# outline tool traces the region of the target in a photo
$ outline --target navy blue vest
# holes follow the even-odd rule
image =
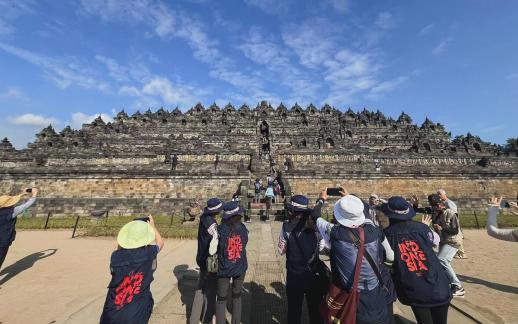
[[[209,234],[207,230],[211,225],[217,223],[214,217],[206,214],[202,214],[199,225],[198,234],[198,248],[196,257],[196,261],[201,270],[206,270],[207,265],[206,261],[209,255],[209,249],[211,240],[213,236]]]
[[[429,236],[431,232],[428,226],[420,222],[410,221],[403,221],[391,224],[384,232],[394,252],[393,278],[397,293],[398,298],[403,304],[420,307],[432,307],[447,304],[451,298],[451,292],[449,286],[449,281],[443,268],[433,250]]]
[[[0,208],[0,247],[9,247],[15,239],[16,233],[15,227],[17,221],[17,217],[13,217],[14,207],[9,207],[5,208]]]
[[[287,286],[294,285],[309,284],[308,280],[315,277],[309,268],[308,261],[314,256],[313,263],[315,263],[319,260],[318,255],[318,238],[314,230],[309,230],[304,228],[304,224],[299,222],[300,223],[283,223],[283,230],[287,243],[286,258],[287,280]],[[317,253],[315,258],[315,253]]]
[[[100,321],[101,324],[106,324],[110,323],[115,324],[121,323],[134,324],[148,323],[153,307],[154,303],[150,289],[150,285],[153,280],[153,273],[156,268],[156,259],[158,251],[158,246],[154,245],[147,246],[135,249],[120,249],[112,253],[110,266],[112,277]]]
[[[360,299],[357,311],[357,320],[362,321],[376,323],[389,323],[389,318],[387,310],[387,293],[382,289],[378,279],[374,271],[364,256],[360,271],[359,283]],[[341,225],[337,225],[332,228],[330,235],[331,247],[331,269],[333,282],[337,287],[350,292],[353,283],[356,260],[358,250],[354,245],[353,241],[349,234],[347,233],[348,229]],[[379,259],[381,254],[379,250],[383,239],[383,234],[380,229],[370,223],[363,226],[365,234],[365,251],[370,253],[374,260]],[[357,228],[352,230],[357,233]]]
[[[218,258],[219,264],[218,273],[218,277],[238,277],[245,274],[248,266],[246,252],[246,247],[248,240],[248,231],[242,223],[235,224],[234,230],[231,230],[230,226],[225,222],[218,226],[219,243],[218,246]]]

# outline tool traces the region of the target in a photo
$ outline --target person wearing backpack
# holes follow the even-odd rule
[[[153,309],[154,302],[150,288],[151,283],[154,279],[153,275],[157,265],[157,254],[163,249],[164,243],[160,234],[155,226],[153,218],[150,214],[146,219],[132,221],[123,226],[117,235],[118,249],[112,253],[110,264],[111,280],[108,287],[108,291],[99,324],[147,324]]]
[[[308,217],[312,210],[308,207],[309,199],[302,195],[295,195],[285,207],[288,213],[288,222],[283,223],[279,237],[278,246],[278,250],[281,255],[286,255],[286,292],[288,303],[288,324],[301,324],[302,304],[305,297],[310,321],[311,324],[324,324],[323,319],[319,312],[319,307],[329,284],[328,271],[324,263],[319,258],[320,242],[321,236],[316,232],[310,217]]]
[[[190,324],[197,324],[201,321],[203,323],[212,323],[213,316],[215,315],[216,291],[217,280],[216,273],[217,269],[208,269],[208,261],[217,251],[218,243],[217,222],[215,218],[221,211],[224,203],[218,198],[210,198],[207,202],[207,206],[205,207],[201,216],[198,231],[198,246],[196,258],[197,265],[200,269],[198,285],[194,298],[190,318]]]
[[[390,323],[391,319],[388,313],[386,288],[379,267],[379,256],[383,254],[379,250],[383,247],[387,261],[392,262],[394,253],[382,231],[369,220],[365,218],[364,209],[364,204],[358,197],[348,194],[346,190],[342,188],[341,192],[342,196],[334,206],[334,218],[338,224],[333,224],[320,217],[322,207],[328,198],[326,189],[320,194],[320,198],[314,208],[312,215],[319,231],[327,246],[330,246],[331,276],[331,282],[321,309],[325,323],[334,323],[338,321],[343,324]]]
[[[260,203],[261,197],[260,198],[261,188],[261,183],[259,178],[256,178],[254,185],[254,203]]]
[[[246,250],[246,246],[248,242],[248,231],[241,220],[244,214],[244,208],[239,206],[238,202],[232,201],[224,204],[222,214],[222,223],[218,227],[218,236],[219,240],[218,249],[217,295],[216,316],[216,324],[226,324],[226,318],[225,314],[228,297],[232,298],[232,317],[231,324],[237,324],[241,323],[241,315],[242,311],[241,294],[245,275],[248,267]],[[228,291],[231,285],[231,292]]]
[[[387,238],[395,254],[392,269],[392,276],[399,301],[403,304],[411,307],[419,324],[447,324],[447,313],[452,296],[447,275],[434,251],[434,246],[439,246],[439,236],[430,229],[432,217],[428,215],[424,216],[423,222],[412,221],[416,213],[412,206],[402,197],[395,196],[390,198],[387,203],[380,206],[379,212],[389,219],[390,224],[384,231]]]

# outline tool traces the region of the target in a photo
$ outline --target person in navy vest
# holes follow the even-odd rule
[[[226,324],[226,318],[225,314],[228,297],[232,298],[232,317],[231,324],[237,324],[241,323],[241,314],[242,310],[241,299],[241,292],[246,271],[248,267],[246,251],[246,247],[248,240],[248,230],[241,221],[244,212],[244,208],[240,207],[238,202],[232,201],[224,204],[222,215],[222,224],[218,226],[218,235],[219,239],[218,250],[218,257],[219,267],[217,275],[217,295],[216,318],[216,324]],[[228,292],[231,285],[231,293]]]
[[[207,201],[207,206],[205,207],[201,216],[198,231],[198,246],[196,258],[197,265],[200,269],[198,285],[195,295],[191,312],[190,320],[190,324],[197,324],[201,321],[203,323],[212,323],[213,316],[215,315],[216,295],[216,288],[217,280],[216,273],[212,272],[208,272],[207,265],[208,256],[216,254],[218,245],[217,222],[215,218],[221,212],[223,205],[222,201],[217,198],[212,198]]]
[[[343,187],[341,191],[342,196],[334,206],[334,218],[338,224],[333,224],[320,217],[321,209],[328,197],[325,189],[321,194],[315,206],[312,215],[316,222],[317,228],[325,241],[326,246],[330,246],[332,283],[339,288],[349,292],[352,288],[358,249],[348,231],[352,231],[357,238],[359,234],[358,228],[362,227],[364,231],[365,253],[369,253],[375,261],[382,253],[378,249],[383,248],[387,262],[393,261],[394,253],[382,231],[364,216],[364,203],[356,196],[348,194]],[[356,323],[390,323],[391,319],[387,307],[387,295],[375,271],[364,257],[361,266],[359,281],[359,303],[356,312]]]
[[[153,309],[154,302],[150,288],[157,262],[157,255],[164,245],[162,238],[155,226],[153,218],[150,214],[147,219],[135,220],[128,223],[122,227],[117,236],[118,249],[112,253],[110,267],[112,278],[108,287],[108,292],[99,324],[147,324]]]
[[[305,296],[311,324],[319,324],[324,322],[319,312],[319,307],[327,288],[319,278],[318,270],[319,255],[320,239],[316,232],[314,227],[309,222],[308,216],[312,211],[308,206],[309,202],[308,198],[302,195],[295,195],[285,207],[288,212],[288,222],[283,223],[278,242],[278,250],[281,255],[286,254],[286,267],[287,271],[286,284],[286,291],[288,302],[288,324],[301,324],[302,304]]]
[[[447,323],[447,313],[452,296],[447,275],[432,247],[439,245],[439,236],[429,228],[432,221],[431,216],[424,216],[423,223],[411,220],[417,214],[412,206],[402,197],[391,197],[379,210],[389,218],[390,225],[384,230],[387,238],[395,254],[392,275],[398,298],[402,304],[411,306],[418,323],[431,323],[438,324]]]
[[[21,194],[14,196],[0,196],[0,270],[7,255],[9,249],[16,236],[16,230],[17,216],[21,215],[21,214],[35,203],[38,192],[37,188],[25,189]],[[26,202],[20,205],[16,206],[23,196],[28,195],[29,193],[31,197]]]

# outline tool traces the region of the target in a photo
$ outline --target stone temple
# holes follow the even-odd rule
[[[328,105],[318,108],[311,104],[304,108],[296,104],[290,108],[281,105],[275,108],[263,100],[256,108],[212,105],[208,107],[198,104],[184,113],[180,109],[137,112],[130,116],[122,110],[110,124],[99,118],[77,130],[66,127],[60,132],[49,126],[36,135],[37,139],[25,149],[15,150],[7,138],[0,143],[0,193],[12,192],[31,184],[41,188],[41,198],[33,213],[40,215],[51,211],[56,215],[86,214],[95,209],[109,209],[113,215],[134,214],[151,211],[157,214],[168,214],[182,210],[192,198],[206,199],[215,195],[227,200],[237,191],[243,198],[252,190],[255,177],[263,179],[272,168],[281,172],[286,191],[316,197],[320,189],[342,183],[359,196],[365,197],[374,192],[383,197],[416,193],[422,197],[443,187],[464,209],[481,209],[489,195],[498,194],[514,197],[518,186],[518,157],[504,154],[499,147],[470,134],[452,139],[445,127],[428,119],[421,125],[415,125],[409,115],[402,113],[396,120],[366,109],[360,112],[338,110]]]

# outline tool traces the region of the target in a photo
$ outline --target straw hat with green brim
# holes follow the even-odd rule
[[[16,196],[0,196],[0,208],[6,208],[11,207],[17,204],[20,200],[22,196],[23,195],[18,195]]]
[[[123,248],[128,249],[133,249],[145,246],[155,241],[155,232],[152,226],[147,222],[142,221],[138,220],[134,220],[124,225],[119,232],[117,237],[117,241],[119,245]]]

